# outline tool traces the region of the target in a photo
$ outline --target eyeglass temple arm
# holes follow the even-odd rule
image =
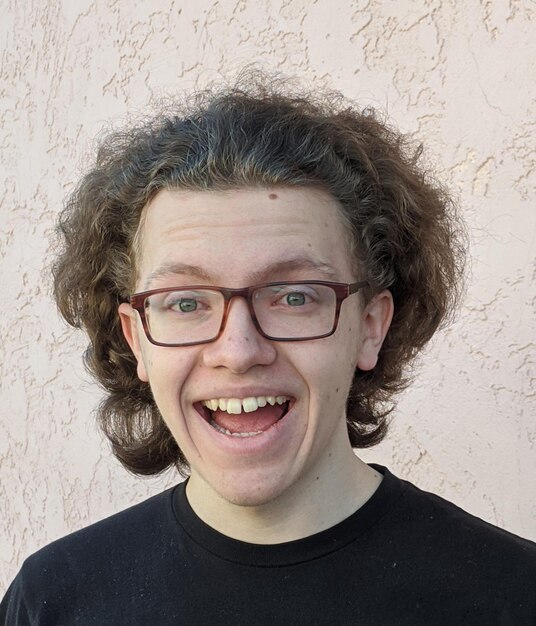
[[[368,281],[362,281],[357,283],[349,284],[348,287],[348,295],[355,293],[361,289],[370,286],[370,285]]]

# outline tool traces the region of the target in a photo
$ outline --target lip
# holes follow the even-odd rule
[[[196,425],[202,429],[205,442],[222,453],[231,455],[235,457],[246,457],[268,453],[275,453],[279,447],[287,445],[289,435],[292,430],[295,415],[296,398],[289,394],[285,394],[290,397],[288,412],[274,424],[260,434],[252,437],[235,437],[216,431],[194,406],[192,407],[197,416]],[[256,390],[255,392],[246,392],[251,395],[274,395],[273,391],[269,392]],[[241,397],[236,395],[231,397]]]
[[[295,398],[290,397],[286,402],[287,406],[284,414],[273,424],[266,429],[267,431],[274,426],[286,417],[295,403]],[[200,402],[194,403],[194,408],[204,421],[209,422],[205,414],[209,409]],[[219,433],[223,436],[230,436],[224,433]]]

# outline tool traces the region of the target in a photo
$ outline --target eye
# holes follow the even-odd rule
[[[256,291],[254,296],[255,306],[264,307],[269,307],[274,313],[278,311],[281,313],[312,313],[314,307],[322,304],[322,293],[318,285],[313,283],[307,284],[301,284],[297,283],[288,285],[284,284],[273,283]]]
[[[183,292],[177,291],[179,292],[169,292],[163,299],[160,308],[163,311],[173,312],[179,314],[185,314],[199,312],[208,310],[210,307],[210,300],[205,293],[205,295],[201,293]]]
[[[189,298],[181,298],[173,303],[171,307],[172,309],[182,311],[180,312],[186,313],[195,311],[198,307],[198,303],[195,299]]]
[[[316,303],[318,300],[318,295],[312,285],[289,285],[287,286],[277,286],[275,289],[277,296],[274,300],[273,303],[282,307],[289,308],[299,308]]]
[[[285,300],[288,305],[292,307],[303,306],[306,302],[306,297],[304,293],[298,292],[291,292],[285,296]]]

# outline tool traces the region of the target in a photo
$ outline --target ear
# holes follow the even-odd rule
[[[389,290],[385,290],[380,293],[375,295],[364,308],[362,312],[361,327],[361,341],[356,366],[362,370],[372,370],[376,365],[379,353],[392,320],[394,308],[392,295]]]
[[[144,361],[140,343],[140,326],[138,322],[138,317],[136,312],[129,303],[121,303],[118,309],[123,333],[137,361],[137,373],[140,380],[144,382],[148,382],[148,376]]]

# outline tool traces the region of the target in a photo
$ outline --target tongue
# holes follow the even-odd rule
[[[232,433],[254,432],[266,430],[280,419],[284,410],[284,406],[278,405],[268,405],[253,412],[235,415],[231,415],[224,411],[219,410],[212,412],[212,418],[219,426],[228,430]]]

